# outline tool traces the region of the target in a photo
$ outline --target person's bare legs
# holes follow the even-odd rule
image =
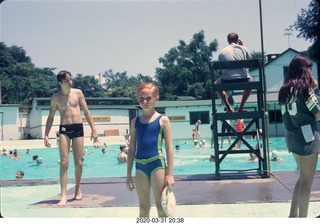
[[[300,178],[299,178],[295,185],[293,194],[291,204],[290,210],[289,217],[298,217],[299,198],[298,195],[299,197],[298,193],[300,184]]]
[[[224,136],[221,136],[221,144],[220,148],[222,149],[223,148]]]
[[[229,147],[231,144],[231,136],[228,136]]]
[[[307,217],[310,197],[311,189],[316,169],[318,158],[318,152],[308,156],[300,156],[293,153],[295,159],[299,168],[300,176],[295,186],[291,204],[290,212],[289,217]]]
[[[138,198],[139,204],[139,217],[149,217],[150,215],[150,211],[151,207],[150,200],[151,182],[148,176],[145,175],[142,171],[138,170],[136,170],[136,182],[135,180],[136,186],[136,190]]]
[[[226,109],[227,114],[228,113],[233,112],[233,110],[228,100],[228,96],[226,92],[227,91],[219,91],[217,92],[219,96],[225,105]],[[214,84],[218,85],[216,84],[221,84],[221,78],[218,78],[214,83]]]
[[[60,135],[59,144],[60,164],[60,182],[61,194],[61,198],[58,204],[58,206],[65,206],[67,203],[67,197],[66,192],[68,177],[69,156],[70,140],[66,135],[62,134]]]
[[[73,138],[72,143],[73,154],[74,158],[75,174],[75,178],[76,182],[74,199],[77,200],[81,200],[83,195],[82,194],[80,187],[81,177],[82,177],[83,161],[84,140],[84,138],[82,137],[76,137],[78,138]]]
[[[241,149],[241,140],[239,140],[236,145],[236,149],[239,150]]]
[[[153,172],[151,176],[151,183],[152,189],[154,193],[155,202],[159,218],[160,217],[167,217],[167,216],[163,210],[161,203],[161,195],[163,190],[165,186],[165,169],[158,169]]]
[[[252,90],[244,90],[242,96],[242,97],[238,110],[240,112],[244,111],[244,105],[249,97],[250,95]]]
[[[251,89],[246,89],[248,90],[244,90],[242,96],[242,97],[238,110],[240,112],[244,111],[244,105],[249,97],[252,91]],[[251,78],[250,76],[249,82],[252,82],[253,80],[252,76]]]

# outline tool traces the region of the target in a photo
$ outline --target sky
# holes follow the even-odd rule
[[[167,1],[101,0],[92,1],[68,0],[41,0],[6,0],[0,6],[0,41],[9,46],[15,45],[24,49],[36,67],[41,68],[45,67],[56,68],[55,74],[62,70],[69,70],[72,74],[97,75],[110,69],[114,72],[127,72],[127,76],[134,76],[138,74],[154,76],[156,67],[160,67],[159,58],[164,56],[170,49],[179,45],[179,39],[189,43],[195,33],[203,30],[207,44],[216,39],[219,44],[218,51],[213,53],[213,60],[217,60],[218,52],[227,45],[226,37],[229,32],[237,32],[250,52],[262,50],[260,25],[259,0],[225,0],[189,1],[185,0]],[[295,22],[303,7],[307,10],[310,0],[262,0],[261,6],[262,10],[263,44],[266,54],[282,53],[290,47],[298,51],[307,50],[311,43],[301,38],[297,38],[298,32],[294,30],[289,32],[293,35],[284,35],[287,28]]]

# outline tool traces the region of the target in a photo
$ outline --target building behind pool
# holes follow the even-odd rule
[[[19,105],[8,105],[4,104],[0,105],[0,141],[26,139],[41,139],[44,135],[46,120],[49,113],[50,103],[50,98],[34,98],[32,102],[32,107],[27,111],[23,112],[19,111]],[[197,120],[201,120],[200,130],[201,138],[211,138],[212,134],[210,130],[212,109],[212,101],[195,99],[190,97],[177,97],[177,101],[157,101],[155,110],[168,116],[171,122],[173,139],[191,139],[192,130]],[[99,136],[123,136],[130,133],[130,121],[136,116],[141,114],[142,111],[132,98],[86,98],[89,109],[93,117],[96,128]],[[284,136],[284,128],[282,122],[281,109],[277,102],[278,91],[282,83],[289,64],[292,59],[298,52],[290,48],[281,54],[275,55],[268,55],[268,62],[265,66],[266,82],[267,115],[268,131],[268,135],[274,137],[280,137]],[[48,138],[56,139],[56,131],[58,131],[60,119],[59,112],[56,111],[54,122]],[[256,94],[252,94],[245,105],[245,109],[251,111],[256,109]],[[85,137],[90,137],[91,130],[83,114]],[[233,97],[235,109],[239,105],[241,98],[241,93],[234,93]],[[224,105],[220,99],[216,99],[216,108],[218,112],[224,112]],[[312,73],[318,81],[318,73],[315,61]],[[254,70],[249,73],[255,78],[258,78],[258,70]]]

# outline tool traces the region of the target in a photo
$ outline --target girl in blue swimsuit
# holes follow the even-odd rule
[[[131,121],[131,135],[127,160],[127,179],[126,183],[128,190],[132,191],[135,188],[132,176],[133,163],[135,160],[136,169],[135,182],[139,203],[139,217],[150,217],[151,201],[150,199],[151,187],[153,192],[156,206],[159,217],[167,217],[161,206],[161,194],[166,185],[172,188],[174,184],[173,171],[173,153],[171,129],[170,121],[167,117],[160,114],[154,109],[155,103],[159,98],[159,92],[157,86],[151,83],[142,83],[138,89],[137,94],[138,100],[140,105],[143,110],[143,114],[135,118]],[[164,156],[162,149],[162,142],[163,138],[165,142],[166,158]]]

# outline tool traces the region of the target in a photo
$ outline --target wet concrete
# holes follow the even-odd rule
[[[173,189],[175,194],[178,205],[200,205],[215,204],[238,203],[260,203],[287,202],[291,201],[292,193],[296,182],[298,178],[298,173],[290,171],[281,171],[272,173],[269,178],[261,178],[257,175],[250,175],[245,178],[234,178],[233,176],[219,180],[215,180],[213,175],[183,175],[175,177],[176,182]],[[80,201],[71,201],[74,193],[74,188],[69,189],[67,193],[69,199],[68,207],[107,207],[138,206],[138,201],[135,192],[131,192],[126,189],[125,182],[126,178],[96,178],[92,179],[83,179],[81,187],[85,197]],[[59,195],[55,195],[30,205],[30,207],[49,207],[56,206],[59,200]],[[319,189],[320,183],[320,172],[317,172],[312,189],[311,196],[311,201],[320,201],[320,193]]]

